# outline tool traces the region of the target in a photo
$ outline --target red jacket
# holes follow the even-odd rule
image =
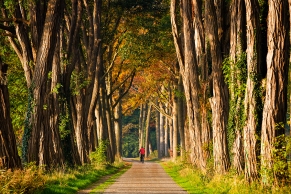
[[[140,154],[145,154],[145,150],[146,149],[142,148],[139,150]]]

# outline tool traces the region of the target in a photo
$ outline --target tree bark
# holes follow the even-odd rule
[[[186,157],[186,150],[185,129],[186,117],[186,113],[185,100],[181,97],[179,97],[178,100],[177,104],[178,108],[178,130],[180,137],[180,154],[181,158]],[[178,82],[178,90],[179,92],[183,92],[184,91],[183,88],[182,77],[180,74]]]
[[[120,159],[122,158],[122,102],[120,101],[114,109],[114,124],[116,140],[116,157]]]
[[[48,78],[48,74],[52,69],[52,65],[58,30],[60,25],[60,15],[62,11],[63,6],[60,0],[50,0],[48,3],[48,9],[46,13],[46,17],[44,25],[43,32],[40,44],[38,50],[36,59],[34,72],[31,86],[33,93],[34,103],[32,119],[32,129],[28,147],[28,162],[36,161],[37,165],[45,165],[49,168],[55,165],[62,165],[62,153],[61,149],[57,150],[54,149],[54,143],[60,144],[60,139],[58,139],[58,136],[53,135],[53,132],[50,128],[49,119],[49,115],[52,114],[50,109],[49,99],[49,95],[51,90]]]
[[[244,128],[244,147],[245,169],[245,176],[248,181],[253,181],[258,178],[257,163],[257,157],[256,152],[257,148],[256,131],[258,127],[259,120],[258,119],[258,101],[256,93],[259,90],[258,85],[258,79],[260,72],[259,70],[261,65],[261,54],[259,45],[261,45],[260,36],[259,10],[259,5],[257,0],[246,0],[246,7],[247,29],[247,59],[248,75],[246,88],[245,101],[245,108],[246,122]]]
[[[157,109],[156,112],[156,142],[157,146],[158,158],[161,158],[162,156],[160,150],[160,113]]]
[[[269,8],[267,30],[268,53],[267,54],[267,68],[266,93],[263,111],[262,131],[261,142],[261,157],[262,179],[263,183],[268,185],[272,184],[271,179],[275,180],[275,183],[278,175],[273,169],[275,160],[273,152],[276,149],[280,148],[281,144],[279,147],[275,147],[276,138],[279,136],[284,134],[284,127],[279,126],[286,122],[287,84],[289,61],[289,41],[288,34],[289,30],[288,11],[288,0],[273,0],[269,2]],[[270,173],[272,177],[268,177],[269,171],[274,172]],[[280,162],[286,162],[285,160]]]
[[[148,157],[150,152],[149,146],[150,144],[150,123],[151,111],[152,107],[151,109],[151,104],[149,104],[148,107],[146,119],[145,128],[145,157]]]
[[[15,135],[13,130],[12,121],[10,115],[10,107],[9,96],[6,77],[7,69],[8,68],[6,64],[2,63],[1,58],[0,61],[0,169],[13,169],[22,168],[22,166],[20,158],[18,154]]]
[[[159,146],[160,150],[159,148],[160,157],[164,157],[165,155],[165,151],[164,153],[165,149],[165,117],[162,113],[158,114],[160,115],[159,124]],[[163,106],[162,103],[158,103],[161,105],[159,105],[161,110],[163,110]]]
[[[219,40],[218,29],[214,4],[212,1],[205,1],[205,7],[207,18],[208,37],[211,49],[212,68],[213,86],[213,96],[210,100],[211,105],[212,109],[213,145],[214,169],[219,173],[224,173],[228,170],[230,165],[228,148],[227,143],[227,138],[226,134],[227,128],[227,119],[228,115],[227,106],[227,97],[225,91],[225,85],[222,70],[222,57],[220,44]]]
[[[172,30],[178,60],[183,82],[186,99],[188,120],[189,124],[188,128],[190,148],[189,150],[191,162],[197,166],[204,171],[206,167],[206,161],[203,157],[202,150],[201,127],[201,118],[199,100],[199,96],[198,94],[200,90],[198,72],[198,66],[195,52],[194,38],[193,15],[192,16],[193,8],[192,3],[188,0],[182,0],[181,3],[182,30],[183,37],[181,40],[179,34],[177,27],[176,18],[176,1],[172,0],[170,10],[171,14]]]
[[[172,141],[173,139],[172,145],[172,149],[171,147],[173,154],[173,160],[176,160],[178,155],[177,149],[178,147],[178,113],[178,98],[179,98],[174,92],[173,96],[173,100],[172,115],[172,120],[173,136]],[[175,79],[174,82],[173,90],[178,90],[178,79]]]
[[[244,159],[242,137],[243,125],[242,120],[243,110],[243,102],[242,98],[244,89],[242,88],[244,85],[244,68],[242,64],[244,59],[245,41],[244,42],[245,32],[245,24],[246,26],[244,15],[245,17],[245,5],[243,0],[234,0],[231,6],[231,11],[230,44],[230,78],[229,82],[230,102],[230,113],[228,125],[230,134],[229,135],[230,143],[232,143],[233,163],[233,167],[239,175],[243,172],[244,166]]]

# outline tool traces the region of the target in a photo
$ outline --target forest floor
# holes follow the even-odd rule
[[[102,192],[95,191],[97,187],[101,184],[110,178],[110,176],[103,177],[102,179],[85,189],[78,192],[78,194],[95,193],[103,193],[107,194],[114,193],[124,193],[128,194],[133,193],[169,193],[167,194],[173,193],[177,194],[184,193],[188,193],[177,185],[173,180],[164,170],[159,163],[146,161],[142,163],[133,159],[123,159],[127,162],[132,162],[132,167],[128,170],[125,173],[115,180],[115,182]]]

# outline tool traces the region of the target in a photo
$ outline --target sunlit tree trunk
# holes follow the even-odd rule
[[[151,109],[151,104],[148,105],[148,106],[146,118],[145,129],[145,148],[144,146],[145,150],[145,157],[148,157],[150,153],[150,146],[149,148],[150,142],[150,123],[151,111],[152,107]]]
[[[114,124],[116,140],[116,156],[117,158],[121,158],[122,154],[122,103],[120,100],[114,109]]]
[[[266,93],[263,111],[262,133],[261,140],[261,158],[262,178],[263,184],[272,184],[272,179],[278,184],[279,172],[275,171],[274,167],[275,159],[274,150],[279,148],[283,149],[281,144],[275,147],[276,138],[284,134],[284,128],[283,124],[286,122],[287,92],[287,82],[289,62],[289,40],[288,33],[289,35],[288,1],[286,0],[273,0],[269,2],[269,11],[268,15],[267,32],[268,51],[267,56],[267,68],[266,89]],[[282,167],[286,162],[286,158],[280,160]]]
[[[213,89],[213,96],[210,100],[211,105],[212,109],[212,116],[213,138],[213,149],[214,165],[214,169],[219,173],[224,173],[228,170],[230,165],[228,148],[227,143],[227,121],[228,117],[227,104],[227,97],[225,91],[225,85],[222,70],[222,56],[219,39],[218,28],[216,17],[215,9],[213,1],[205,1],[205,9],[207,17],[206,21],[207,25],[208,38],[209,40],[211,51],[212,67]]]
[[[59,137],[53,134],[54,133],[50,127],[50,114],[54,114],[50,106],[49,98],[51,90],[51,80],[48,80],[49,73],[52,69],[54,50],[56,45],[57,35],[60,24],[60,18],[63,6],[61,2],[62,1],[54,0],[49,1],[43,28],[41,39],[37,52],[34,72],[31,86],[33,98],[33,104],[32,124],[31,135],[28,144],[28,162],[32,162],[34,161],[39,165],[46,165],[46,167],[51,167],[57,165],[62,165],[63,158],[62,156],[62,152],[59,145],[60,141]],[[55,145],[58,145],[59,149],[55,151]]]
[[[261,54],[259,45],[261,45],[260,36],[259,10],[259,5],[257,0],[246,0],[246,8],[247,30],[247,63],[248,75],[246,88],[245,103],[245,108],[246,122],[244,128],[244,147],[245,169],[245,176],[247,180],[252,181],[258,178],[257,163],[257,157],[256,152],[257,148],[256,131],[258,127],[258,101],[256,93],[259,89],[259,83],[258,77],[259,79],[261,60]]]
[[[158,158],[161,158],[162,157],[160,151],[160,113],[157,109],[155,115],[156,113],[156,142],[157,146]]]
[[[201,128],[201,118],[199,100],[199,94],[200,88],[199,84],[198,67],[195,51],[194,38],[193,15],[192,16],[193,8],[192,3],[188,0],[181,0],[181,6],[182,28],[181,28],[183,36],[182,40],[179,34],[176,21],[176,0],[171,0],[171,7],[170,11],[171,13],[172,31],[178,60],[183,82],[186,99],[188,120],[189,123],[188,130],[190,147],[189,151],[190,157],[191,162],[197,166],[202,170],[205,170],[206,166],[206,161],[203,157],[202,149]]]
[[[146,116],[146,104],[142,104],[140,107],[140,111],[139,124],[139,147],[140,149],[143,145],[144,147],[144,128]]]
[[[160,156],[163,157],[165,156],[165,117],[162,113],[158,114],[160,115],[159,124],[159,148]],[[163,106],[162,103],[158,103],[160,104],[160,109],[163,110]]]
[[[202,13],[203,7],[202,8],[203,3],[202,0],[192,0],[194,17],[193,21],[193,25],[195,30],[195,36],[194,34],[195,39],[195,43],[196,55],[198,65],[201,70],[201,72],[199,78],[200,83],[201,87],[201,96],[202,96],[200,101],[201,107],[201,126],[202,146],[202,150],[204,159],[207,160],[210,156],[210,149],[211,138],[210,125],[207,116],[207,112],[210,111],[208,107],[209,102],[208,99],[209,87],[208,66],[206,59],[205,40],[205,33]]]
[[[173,99],[172,116],[172,125],[173,131],[172,136],[173,134],[173,138],[172,149],[171,147],[173,154],[173,160],[177,160],[176,159],[178,155],[177,149],[178,147],[178,98],[176,94],[173,94]],[[175,80],[174,85],[174,90],[177,90],[178,86],[178,80]]]
[[[245,5],[243,0],[234,0],[231,5],[230,42],[230,78],[229,82],[230,104],[230,114],[228,122],[229,129],[229,140],[232,145],[233,163],[233,167],[239,174],[243,172],[244,166],[242,131],[243,124],[242,120],[243,108],[243,91],[242,86],[244,86],[244,77],[243,73],[245,67],[241,64],[244,64],[244,55],[245,43],[244,39],[245,35]]]
[[[168,141],[169,143],[168,139],[169,141],[169,120],[166,116],[165,118],[165,127],[164,134],[165,132],[164,137],[164,143],[165,141],[164,146],[165,144],[164,149],[165,157],[168,157],[169,155],[169,146]]]

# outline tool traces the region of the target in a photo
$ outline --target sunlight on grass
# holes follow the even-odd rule
[[[67,169],[63,171],[54,171],[51,173],[46,175],[47,179],[45,188],[37,193],[40,194],[49,194],[53,193],[64,194],[76,193],[78,190],[83,189],[102,178],[104,176],[115,173],[124,168],[125,164],[123,163],[119,163],[112,165],[88,165],[79,167],[75,169]]]
[[[234,173],[230,172],[225,175],[213,175],[213,173],[208,173],[204,174],[194,168],[188,164],[177,162],[167,161],[169,162],[161,162],[162,165],[166,172],[173,178],[175,182],[183,188],[189,193],[201,193],[220,194],[224,193],[235,194],[262,194],[262,193],[266,194],[270,193],[274,194],[291,193],[291,187],[287,185],[288,186],[278,188],[278,187],[267,188],[263,188],[260,183],[254,183],[250,185],[244,180],[244,176],[239,176]]]

